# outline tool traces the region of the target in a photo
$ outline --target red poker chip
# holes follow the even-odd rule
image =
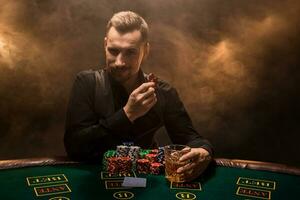
[[[153,82],[157,82],[157,77],[152,73],[150,73],[147,78],[148,83],[149,82],[152,81]]]
[[[120,159],[118,160],[125,161],[131,161],[131,160],[129,156],[126,156],[122,157],[116,157]]]
[[[155,162],[153,163],[151,163],[151,167],[161,167],[163,165],[161,163]]]
[[[159,152],[159,150],[157,149],[152,149],[150,153],[153,154],[158,154]]]
[[[146,77],[146,81],[149,82],[154,82],[156,86],[158,79],[153,73],[151,73]]]
[[[146,154],[146,157],[154,158],[157,157],[157,154],[150,153],[152,154]]]
[[[156,162],[157,160],[157,154],[146,154],[145,158],[148,159],[152,164],[152,162]]]
[[[144,163],[149,163],[151,162],[147,159],[139,159],[138,158],[137,163],[141,163],[146,164]]]
[[[137,162],[137,172],[143,174],[148,174],[150,170],[150,161],[147,159],[138,159]]]
[[[157,175],[161,173],[162,173],[163,169],[163,167],[161,163],[152,163],[150,169],[150,173],[156,175]]]

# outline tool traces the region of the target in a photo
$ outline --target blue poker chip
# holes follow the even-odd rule
[[[157,159],[159,163],[163,164],[164,158],[164,147],[159,147],[158,150]]]
[[[124,146],[134,146],[134,142],[128,141],[126,141],[122,143]]]

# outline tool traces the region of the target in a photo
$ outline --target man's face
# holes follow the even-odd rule
[[[137,30],[130,32],[124,33],[120,33],[113,27],[111,27],[107,34],[106,38],[104,40],[104,44],[106,56],[106,65],[110,73],[116,81],[123,83],[134,77],[138,72],[140,68],[141,63],[143,59],[148,52],[148,44],[141,41],[141,32]]]

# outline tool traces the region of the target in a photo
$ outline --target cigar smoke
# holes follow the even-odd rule
[[[1,137],[0,158],[64,154],[62,142],[65,111],[74,75],[84,69],[97,68],[104,64],[102,47],[106,22],[115,11],[132,10],[142,15],[150,25],[151,53],[148,60],[143,66],[146,72],[151,72],[173,84],[178,90],[198,131],[213,142],[218,156],[282,162],[293,164],[300,163],[286,156],[299,152],[293,142],[299,139],[297,122],[299,118],[298,95],[300,31],[300,3],[295,0],[280,1],[276,0],[259,1],[183,0],[124,1],[68,0],[40,0],[18,1],[0,0],[0,127]],[[57,144],[57,148],[53,149],[53,144]]]

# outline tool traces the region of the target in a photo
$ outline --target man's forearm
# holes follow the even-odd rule
[[[74,120],[68,120],[65,136],[64,140],[67,153],[72,159],[81,160],[87,160],[96,158],[101,156],[103,152],[112,147],[112,145],[116,143],[121,136],[125,136],[128,131],[131,127],[131,123],[127,117],[122,109],[121,109],[115,113],[111,116],[105,119],[100,119],[97,124],[92,125],[88,125],[82,122],[80,123],[75,123]]]

